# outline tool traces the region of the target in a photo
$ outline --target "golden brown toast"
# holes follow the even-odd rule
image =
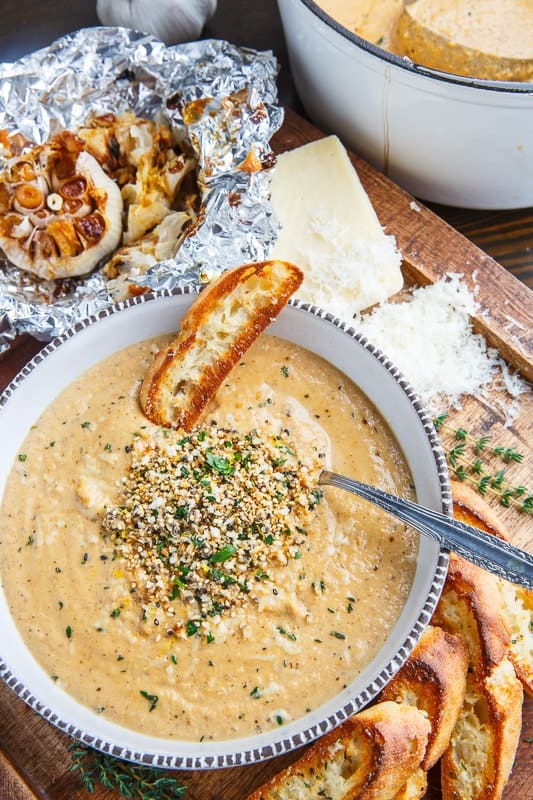
[[[510,533],[497,514],[488,504],[479,493],[475,491],[463,482],[452,479],[451,483],[453,502],[453,515],[457,519],[507,541],[511,540]]]
[[[510,583],[501,579],[497,579],[503,618],[510,632],[509,657],[515,668],[516,673],[528,695],[533,696],[533,591]],[[480,495],[463,483],[452,481],[452,489],[455,518],[466,523],[477,527],[507,541],[511,541],[510,533],[498,516]]]
[[[333,800],[391,800],[402,788],[420,764],[425,752],[430,726],[424,714],[414,707],[389,701],[379,703],[360,712],[310,746],[302,757],[249,796],[246,800],[306,800],[323,797]]]
[[[468,668],[465,700],[450,740],[450,744],[441,760],[441,784],[443,800],[499,800],[510,775],[520,735],[523,691],[509,657],[510,633],[503,619],[497,577],[452,554],[447,580],[433,618],[433,623],[454,634],[463,636],[468,650]]]
[[[438,627],[430,626],[423,633],[417,645],[403,666],[384,689],[381,699],[414,705],[426,713],[431,724],[431,729],[428,739],[427,749],[421,767],[427,771],[436,763],[448,746],[450,737],[464,702],[466,687],[466,676],[468,664],[468,656],[466,647],[462,637],[445,631]]]
[[[392,800],[421,800],[425,797],[428,786],[428,780],[426,770],[419,766],[411,775],[400,791],[396,794]]]
[[[157,353],[143,380],[140,395],[141,408],[151,421],[165,427],[191,429],[207,404],[229,372],[260,334],[281,311],[303,280],[303,274],[297,266],[283,261],[267,261],[240,266],[225,272],[203,290],[183,318],[178,336],[166,347]]]

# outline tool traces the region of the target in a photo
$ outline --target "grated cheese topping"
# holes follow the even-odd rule
[[[484,336],[473,332],[471,320],[479,308],[474,295],[462,281],[460,274],[449,274],[434,284],[414,290],[410,301],[402,303],[384,303],[367,316],[359,316],[355,327],[390,358],[414,387],[430,412],[440,413],[452,407],[460,407],[460,397],[466,394],[488,397],[488,391],[505,391],[515,398],[528,389],[527,384],[518,376],[511,373],[496,349],[488,347]],[[503,403],[499,411],[507,411],[507,425],[518,412],[517,403],[511,403],[507,410]]]

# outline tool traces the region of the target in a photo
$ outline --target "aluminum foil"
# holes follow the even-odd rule
[[[65,127],[74,131],[92,113],[134,111],[138,116],[151,117],[161,111],[188,136],[199,160],[199,184],[202,191],[202,220],[193,234],[185,239],[174,259],[157,264],[135,283],[154,291],[209,279],[237,264],[266,258],[278,232],[268,200],[268,169],[275,160],[268,141],[283,122],[283,110],[277,106],[277,62],[271,53],[237,47],[220,40],[206,40],[169,47],[152,36],[122,28],[90,28],[65,36],[49,46],[14,63],[0,65],[0,128],[19,131],[38,144]],[[83,318],[94,314],[113,303],[100,270],[82,279],[43,281],[15,267],[0,256],[0,353],[8,349],[18,334],[29,333],[41,340],[52,339]]]

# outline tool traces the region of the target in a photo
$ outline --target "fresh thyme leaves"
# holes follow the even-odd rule
[[[93,794],[98,784],[107,789],[119,791],[121,797],[131,800],[178,800],[185,797],[186,787],[180,784],[177,778],[170,776],[158,768],[139,765],[124,761],[115,757],[92,749],[76,742],[72,742],[68,748],[71,758],[71,771],[78,774],[87,792]]]
[[[513,507],[525,514],[533,513],[533,493],[524,485],[513,485],[508,476],[508,468],[513,464],[520,464],[524,456],[513,447],[492,446],[488,436],[475,437],[462,427],[455,428],[447,422],[448,414],[443,414],[433,419],[435,429],[440,435],[445,448],[448,462],[454,477],[458,480],[470,482],[482,496],[491,495],[498,497],[500,504],[505,507]],[[489,460],[497,459],[503,461],[507,467],[495,470]]]
[[[523,455],[518,452],[513,448],[496,447],[493,451],[495,455],[500,455],[506,463],[515,462],[520,463],[523,459]]]
[[[281,626],[277,626],[276,628],[281,635],[285,636],[290,639],[290,640],[295,641],[297,640],[297,636],[294,632],[289,632],[286,630]]]
[[[346,635],[341,632],[333,630],[333,631],[330,632],[331,636],[335,637],[336,638],[342,640],[346,639]]]
[[[152,712],[156,707],[159,700],[159,697],[144,690],[140,691],[141,696],[148,700],[149,704],[149,711]]]

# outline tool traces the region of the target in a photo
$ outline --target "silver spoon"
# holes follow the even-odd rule
[[[531,589],[533,585],[533,555],[497,537],[435,511],[419,505],[409,500],[397,497],[379,489],[330,471],[323,470],[319,477],[319,485],[329,485],[346,490],[378,506],[393,516],[433,539],[440,544],[481,567],[503,578]]]

